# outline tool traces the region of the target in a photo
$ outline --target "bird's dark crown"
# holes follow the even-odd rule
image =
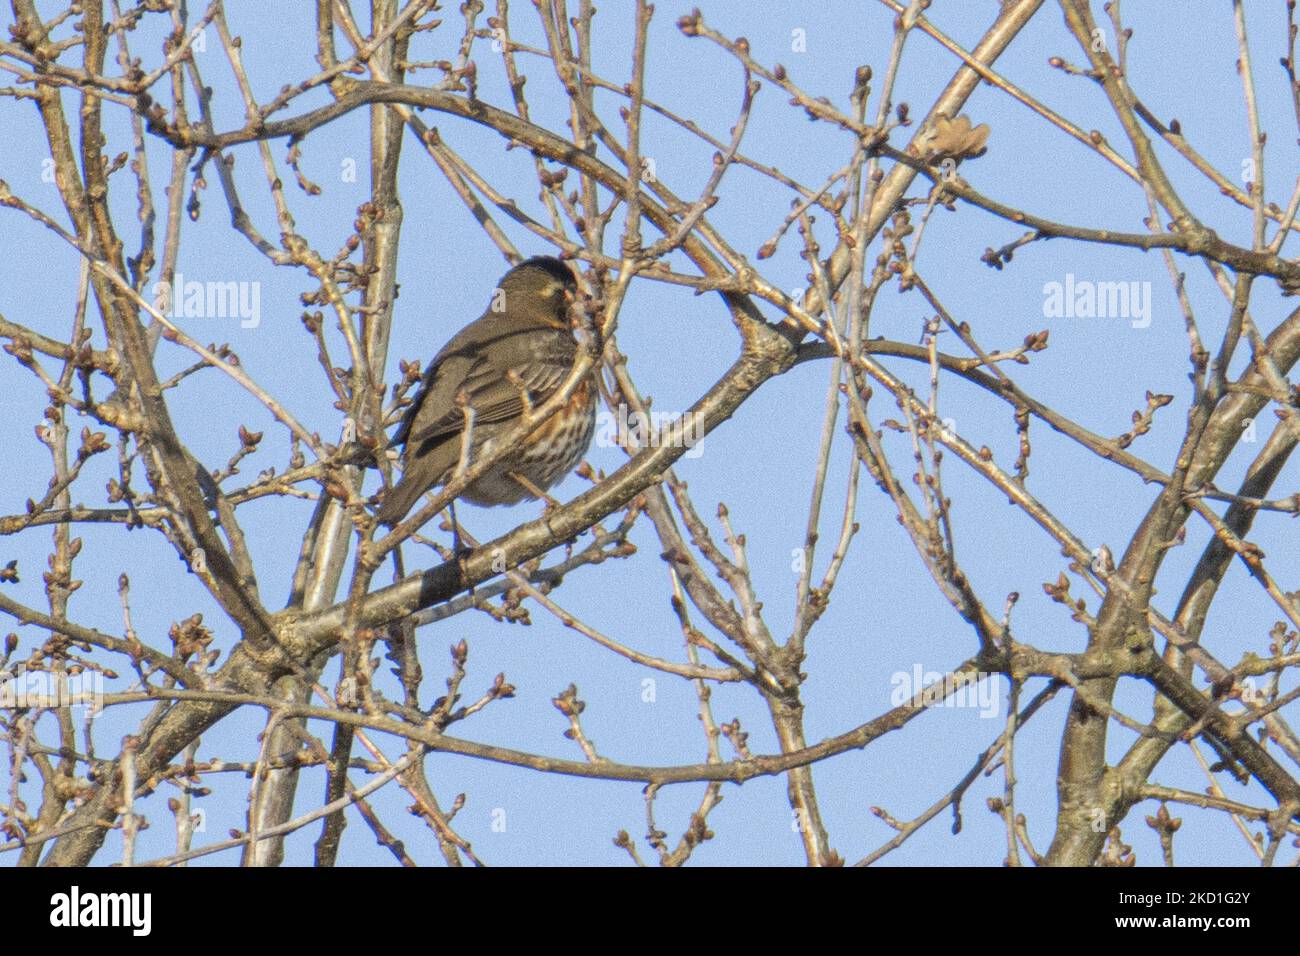
[[[559,281],[566,288],[576,288],[576,282],[572,269],[560,259],[549,256],[538,256],[527,259],[511,269],[503,281],[503,285],[513,279],[535,279],[538,273],[544,273]]]

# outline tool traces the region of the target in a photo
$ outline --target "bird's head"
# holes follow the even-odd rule
[[[577,291],[576,279],[572,270],[565,262],[553,257],[535,257],[526,260],[510,270],[501,281],[499,290],[505,309],[520,321],[541,323],[553,327],[569,329],[569,308]]]

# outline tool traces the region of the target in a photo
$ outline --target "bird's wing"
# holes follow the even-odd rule
[[[577,347],[568,332],[556,329],[552,335],[537,329],[498,331],[481,320],[457,335],[431,362],[423,381],[393,440],[394,444],[405,442],[408,449],[440,441],[463,431],[465,418],[456,396],[465,393],[476,424],[500,423],[521,415],[525,407],[523,392],[534,407],[553,394],[571,370]]]

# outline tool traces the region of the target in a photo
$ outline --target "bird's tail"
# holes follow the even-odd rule
[[[386,492],[375,518],[382,524],[392,527],[404,519],[427,490],[445,482],[456,463],[458,456],[458,442],[447,442],[435,447],[421,447],[416,454],[408,447],[406,455],[406,466],[399,481]]]
[[[417,481],[415,475],[406,476],[385,493],[376,516],[377,522],[391,527],[400,522],[408,513],[427,489],[427,483]]]

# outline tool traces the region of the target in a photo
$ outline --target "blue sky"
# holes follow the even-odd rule
[[[1167,471],[1180,439],[1191,389],[1182,319],[1160,255],[1055,241],[1032,244],[1000,273],[978,259],[1023,231],[970,207],[933,215],[917,261],[918,272],[986,347],[1013,348],[1029,333],[1050,328],[1051,347],[1010,372],[1027,392],[1104,436],[1124,433],[1148,390],[1175,396],[1131,450]],[[470,642],[467,700],[503,671],[519,692],[455,728],[458,736],[579,759],[550,700],[572,681],[587,704],[582,724],[603,755],[627,763],[700,762],[705,752],[690,685],[658,674],[653,704],[643,700],[646,671],[603,651],[535,607],[530,628],[467,613],[419,632],[427,702],[441,691],[452,643]],[[975,652],[975,637],[936,591],[886,498],[864,477],[856,518],[862,526],[828,610],[809,638],[806,733],[812,743],[885,712],[897,673],[946,670]],[[772,631],[782,638],[793,620],[796,579],[790,555],[801,543],[829,366],[810,362],[767,384],[677,469],[706,518],[724,501],[748,540],[754,577]],[[641,787],[536,774],[453,756],[430,756],[427,775],[444,806],[468,794],[455,826],[488,863],[609,865],[627,861],[613,834],[645,832]],[[261,323],[250,329],[229,318],[183,320],[200,342],[229,342],[250,375],[331,442],[340,429],[297,298],[315,285],[302,271],[274,268],[232,229],[213,174],[199,221],[186,224],[179,269],[188,279],[261,282]],[[450,334],[482,311],[505,263],[413,138],[407,136],[400,177],[404,224],[389,380],[400,358],[427,360]],[[906,821],[946,793],[1003,728],[1003,710],[990,720],[969,709],[938,709],[868,748],[818,765],[815,774],[832,845],[854,862],[894,834],[868,810],[875,805]],[[1196,16],[1170,17],[1153,4],[1126,5],[1131,84],[1160,118],[1178,117],[1189,142],[1237,182],[1250,149],[1228,4],[1196,4]],[[1141,233],[1147,204],[1139,188],[1095,155],[987,84],[974,93],[964,112],[992,128],[986,156],[963,164],[962,175],[983,194],[1061,222]],[[1087,635],[1040,587],[1067,567],[1056,546],[996,490],[949,455],[943,481],[953,504],[958,559],[991,609],[1019,591],[1013,623],[1020,640],[1048,650],[1082,651]],[[888,63],[892,17],[881,4],[729,1],[701,4],[708,23],[727,36],[745,35],[758,62],[784,64],[795,83],[846,108],[855,67]],[[649,282],[634,282],[617,330],[633,376],[659,410],[686,410],[734,361],[738,338],[719,299]],[[168,624],[200,610],[226,649],[235,634],[159,535],[87,525],[71,615],[83,623],[118,633],[117,574],[130,574],[135,628],[147,642],[166,648]],[[646,522],[635,530],[636,557],[574,572],[555,597],[573,614],[639,650],[681,661],[684,654],[657,542]],[[1123,548],[1156,491],[1035,422],[1029,488],[1089,544]],[[725,140],[739,105],[742,72],[722,50],[673,26],[694,4],[659,2],[650,30],[647,94]],[[327,256],[340,246],[367,191],[368,117],[358,110],[305,140],[302,170],[324,190],[314,198],[294,189],[281,142],[272,146],[300,232]],[[4,209],[0,314],[53,336],[66,337],[77,289],[78,257],[49,232]],[[241,478],[286,461],[286,434],[252,398],[209,369],[168,395],[173,417],[188,446],[215,468],[236,451],[239,423],[268,435]],[[1055,6],[1048,3],[995,68],[1085,129],[1099,129],[1123,154],[1123,136],[1104,97],[1092,83],[1048,67],[1049,55],[1083,61]],[[780,778],[726,787],[697,864],[797,864],[804,860]],[[308,4],[231,0],[228,16],[259,99],[316,70]],[[742,151],[810,184],[849,161],[848,136],[808,120],[769,85],[759,95]],[[1266,148],[1267,198],[1285,207],[1296,176],[1294,118],[1277,58],[1285,54],[1281,5],[1251,4],[1249,21]],[[11,515],[45,491],[48,456],[31,431],[44,402],[41,384],[7,357],[0,364],[0,439],[14,464],[0,481],[0,509]],[[886,859],[887,865],[999,864],[1005,851],[1001,823],[983,804],[1003,789],[1000,775],[977,782],[966,796],[960,836],[945,814]],[[1054,827],[1056,760],[1067,697],[1059,696],[1017,738],[1018,806],[1040,851]],[[281,607],[311,503],[271,499],[240,508],[267,606]],[[1237,565],[1207,622],[1205,644],[1229,666],[1250,650],[1264,655],[1277,609]],[[709,220],[750,258],[787,212],[790,197],[747,169],[730,169]],[[53,184],[41,180],[44,137],[31,104],[0,99],[0,176],[22,197],[65,222]],[[1044,285],[1076,279],[1151,283],[1153,323],[1044,317]],[[426,112],[422,117],[499,187],[539,214],[531,159],[487,129]],[[963,435],[1009,467],[1018,452],[1011,409],[970,386],[945,380],[939,406]],[[651,117],[641,147],[678,196],[694,197],[709,175],[712,148]],[[1173,183],[1200,218],[1228,240],[1249,245],[1251,215],[1166,149],[1160,152]],[[1249,865],[1254,857],[1227,818],[1178,810],[1186,820],[1176,843],[1180,864]],[[920,117],[955,69],[954,58],[919,32],[908,41],[895,97]],[[627,79],[632,4],[601,4],[595,70],[618,83]],[[916,343],[929,310],[920,297],[885,287],[870,334]],[[740,718],[756,754],[777,750],[765,712],[753,693],[732,684],[714,692],[716,718]],[[0,540],[0,562],[18,558],[24,580],[7,593],[41,608],[46,532]],[[208,823],[196,846],[245,824],[246,781],[228,774],[203,801]],[[927,16],[969,49],[998,12],[993,0],[935,3]],[[200,59],[220,130],[240,126],[243,112],[214,34]],[[205,735],[200,755],[251,759],[264,714],[246,710]],[[1285,516],[1265,515],[1252,533],[1284,589],[1296,580],[1293,526]],[[373,803],[420,862],[438,862],[432,835],[404,809],[411,799],[390,786]],[[265,236],[279,235],[254,148],[240,147],[234,169],[248,213]],[[1217,344],[1228,309],[1201,263],[1179,259],[1205,337]],[[1160,575],[1156,605],[1169,614],[1207,536],[1195,521]],[[548,63],[521,56],[536,121],[556,128],[565,108]],[[461,521],[484,541],[539,513],[536,503],[509,509],[462,508]],[[656,820],[674,842],[702,794],[693,784],[662,792]],[[1152,781],[1198,791],[1207,784],[1185,747],[1170,753]],[[805,285],[794,235],[761,268],[784,289]],[[137,858],[165,856],[173,844],[166,809],[156,796]],[[391,863],[352,813],[341,862]],[[132,182],[116,176],[112,207],[129,250],[137,241]],[[1159,863],[1158,842],[1142,821],[1148,802],[1122,824],[1141,864]],[[480,46],[479,97],[498,106],[510,103],[498,62]],[[1266,333],[1295,305],[1261,282],[1251,312]],[[828,514],[841,507],[850,447],[839,432],[828,484]],[[449,5],[445,25],[412,51],[414,59],[445,55],[458,19]],[[123,710],[96,722],[97,747],[112,752],[130,725]],[[98,501],[114,462],[95,460],[73,499]],[[1115,700],[1140,721],[1151,713],[1150,690],[1127,682]],[[319,829],[312,825],[286,841],[287,862],[307,864]],[[110,157],[131,144],[121,109],[107,107]],[[531,4],[517,4],[515,38],[542,45]],[[1260,446],[1244,445],[1220,474],[1219,487],[1231,487]],[[157,360],[163,377],[191,364],[192,355],[164,343]],[[159,203],[171,157],[152,139],[149,154]],[[320,800],[321,774],[305,773],[298,797],[302,809]],[[610,472],[624,460],[619,449],[592,447],[591,464]],[[886,436],[897,469],[909,473],[906,436]],[[921,389],[928,370],[897,360],[889,366]],[[1112,723],[1111,756],[1123,754],[1133,735]],[[597,107],[617,131],[617,100],[598,94]],[[516,228],[511,237],[529,255],[548,250]],[[1227,796],[1271,806],[1253,784]],[[1275,487],[1278,497],[1295,489],[1294,464]],[[554,494],[566,501],[584,488],[571,477]],[[295,115],[328,99],[313,93],[289,109]],[[897,413],[878,393],[874,421]],[[149,68],[159,47],[135,43]],[[363,170],[353,183],[341,174],[351,159]],[[408,569],[430,562],[407,547]],[[236,863],[231,851],[199,863]],[[113,838],[99,859],[118,858]]]

